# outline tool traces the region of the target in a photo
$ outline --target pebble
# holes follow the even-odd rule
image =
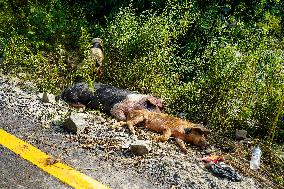
[[[133,154],[143,156],[141,155],[145,155],[149,153],[151,149],[150,145],[150,141],[140,140],[136,140],[138,141],[134,141],[131,145],[130,143],[130,149]]]
[[[72,112],[70,116],[66,119],[64,123],[64,127],[66,130],[71,132],[77,134],[77,135],[82,133],[86,127],[87,125],[84,119],[84,116],[86,116],[82,113],[78,113]]]
[[[129,149],[131,142],[129,141],[123,141],[122,145],[121,146],[122,149]]]

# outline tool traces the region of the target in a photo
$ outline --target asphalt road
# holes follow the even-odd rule
[[[8,149],[0,145],[0,189],[15,189],[42,188],[42,189],[51,188],[49,189],[56,188],[60,188],[64,189],[67,188],[71,188],[55,178],[35,166],[29,162],[23,159],[19,156]],[[25,132],[25,129],[22,130],[23,127],[30,128],[35,127],[32,123],[27,120],[22,119],[14,114],[14,113],[7,110],[2,109],[0,112],[1,117],[0,120],[0,128],[10,132],[19,136],[21,135],[21,132]]]
[[[65,185],[55,178],[44,172],[27,161],[24,160],[9,150],[1,146],[0,147],[0,159],[1,157],[0,166],[0,189],[18,189],[37,188],[41,188],[43,189],[48,188],[61,188],[63,189],[71,187]]]

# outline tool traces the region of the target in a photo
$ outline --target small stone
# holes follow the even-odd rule
[[[188,115],[187,113],[181,112],[179,114],[178,112],[178,117],[184,119],[186,119]]]
[[[37,96],[38,99],[42,99],[43,97],[43,93],[38,93]]]
[[[138,155],[144,155],[148,154],[151,149],[150,146],[150,142],[148,141],[142,140],[138,140],[134,142],[130,145],[130,149],[133,154]]]
[[[50,103],[55,104],[56,103],[55,96],[55,95],[44,92],[42,97],[42,101],[45,103]]]
[[[63,125],[66,130],[71,132],[77,134],[77,135],[83,132],[86,126],[86,123],[84,119],[84,113],[82,116],[82,113],[76,113],[72,112],[70,116],[66,119]]]
[[[121,146],[122,149],[128,149],[130,145],[130,142],[128,141],[123,141],[123,142]]]
[[[246,134],[247,136],[247,131],[245,130],[236,130],[236,139],[238,140],[242,140],[247,138],[247,137]]]

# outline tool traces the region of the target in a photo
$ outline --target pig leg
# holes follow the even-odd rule
[[[178,145],[182,151],[182,153],[183,151],[186,155],[187,151],[185,144],[183,140],[179,138],[175,138],[175,140]]]
[[[133,117],[128,120],[127,120],[126,124],[128,127],[130,131],[134,136],[135,134],[134,126],[139,123],[144,121],[144,117],[143,115],[139,115],[134,117]]]
[[[161,142],[165,142],[166,141],[170,138],[171,134],[172,134],[170,129],[166,129],[165,131],[164,129],[162,136],[157,137],[156,140]]]

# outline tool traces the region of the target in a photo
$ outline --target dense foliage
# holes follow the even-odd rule
[[[283,92],[284,86],[284,42],[283,38],[284,22],[284,3],[279,0],[246,1],[226,0],[213,1],[203,0],[141,0],[137,1],[127,0],[120,1],[116,0],[96,1],[88,0],[55,0],[50,1],[34,0],[0,0],[0,58],[4,55],[5,59],[0,65],[1,73],[15,75],[24,79],[34,79],[42,90],[59,92],[62,88],[80,78],[88,82],[99,81],[145,93],[152,93],[166,100],[168,112],[175,114],[184,113],[190,120],[203,123],[212,129],[221,130],[226,134],[233,134],[235,129],[247,129],[250,136],[264,138],[268,141],[283,142],[284,134],[284,96]],[[93,36],[103,38],[105,56],[103,76],[93,78],[93,69],[77,69],[83,64],[88,64],[89,50]],[[277,177],[282,183],[284,177]]]
[[[279,1],[168,1],[150,0],[146,1],[93,1],[57,0],[49,2],[20,0],[6,1],[1,0],[0,4],[1,42],[6,59],[0,67],[5,73],[16,74],[24,77],[37,79],[41,88],[45,90],[60,89],[69,83],[73,82],[78,73],[77,66],[87,58],[92,36],[104,38],[104,47],[106,58],[104,66],[104,77],[100,80],[119,86],[143,92],[150,92],[164,98],[168,104],[168,111],[173,113],[186,112],[189,119],[213,125],[217,128],[225,128],[232,132],[234,128],[249,129],[251,135],[267,136],[270,140],[275,138],[279,140],[284,136],[283,113],[283,34],[283,4]],[[95,79],[90,77],[92,70],[84,70],[83,77],[89,81]]]
[[[0,54],[5,54],[5,59],[0,66],[3,73],[16,75],[25,79],[36,79],[39,86],[42,90],[53,90],[58,91],[75,80],[79,75],[89,82],[95,80],[146,93],[152,93],[165,99],[169,112],[174,114],[185,113],[188,119],[204,123],[213,129],[222,129],[224,133],[231,134],[237,129],[247,129],[250,136],[265,138],[269,141],[283,142],[284,134],[284,70],[284,40],[283,36],[284,24],[284,3],[279,0],[246,1],[224,0],[215,1],[199,0],[170,0],[166,1],[158,0],[121,1],[115,0],[98,1],[86,0],[79,1],[75,0],[30,1],[26,0],[0,0],[0,43],[2,47]],[[104,64],[104,74],[102,78],[92,78],[92,70],[84,70],[84,74],[77,70],[77,66],[86,60],[89,54],[90,42],[93,37],[101,37],[104,42],[105,59]]]

